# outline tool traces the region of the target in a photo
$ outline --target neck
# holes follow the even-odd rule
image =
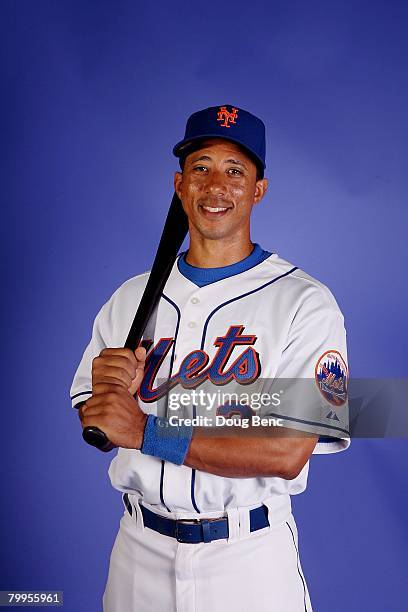
[[[253,244],[250,239],[249,234],[244,241],[242,236],[224,239],[210,240],[201,236],[194,238],[190,233],[190,243],[188,252],[186,258],[187,263],[196,267],[203,268],[212,268],[228,266],[238,262],[249,256],[253,249]]]

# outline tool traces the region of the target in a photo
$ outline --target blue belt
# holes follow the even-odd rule
[[[164,535],[175,538],[179,543],[193,543],[210,542],[215,540],[228,538],[229,534],[227,517],[216,519],[178,519],[176,520],[164,517],[153,512],[140,504],[140,506],[143,517],[144,526]],[[268,515],[268,509],[264,504],[249,511],[250,519],[250,533],[269,526]],[[131,517],[133,513],[132,505],[129,500],[126,492],[123,496],[124,503]]]

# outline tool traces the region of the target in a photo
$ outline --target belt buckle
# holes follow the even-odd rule
[[[182,539],[179,533],[179,525],[180,523],[185,524],[192,524],[196,525],[201,523],[201,519],[176,519],[175,524],[175,537],[178,543],[191,543],[187,541],[183,539]]]

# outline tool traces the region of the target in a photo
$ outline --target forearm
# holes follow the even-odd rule
[[[238,427],[236,431],[210,431],[206,427],[194,429],[192,439],[190,431],[181,435],[184,441],[170,438],[165,434],[166,429],[156,416],[152,420],[142,411],[134,397],[117,385],[100,383],[97,393],[79,407],[79,416],[84,427],[92,425],[100,428],[107,436],[114,446],[139,449],[144,453],[153,455],[176,463],[224,477],[243,478],[276,476],[288,479],[295,478],[306,463],[317,441],[317,436],[282,427],[251,427],[244,429]],[[169,425],[167,419],[163,420]]]
[[[200,428],[196,428],[184,463],[189,467],[225,477],[243,478],[276,476],[289,479],[296,477],[309,458],[317,441],[317,436],[279,427],[279,433],[268,428],[257,428],[256,433],[250,428],[236,437],[229,436],[210,435]]]

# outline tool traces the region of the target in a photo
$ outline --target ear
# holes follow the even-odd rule
[[[258,204],[264,196],[268,188],[268,180],[266,178],[256,181],[256,182],[254,198],[254,204]]]
[[[174,188],[177,195],[181,200],[181,192],[182,182],[183,176],[181,172],[177,171],[175,172],[174,181]]]

